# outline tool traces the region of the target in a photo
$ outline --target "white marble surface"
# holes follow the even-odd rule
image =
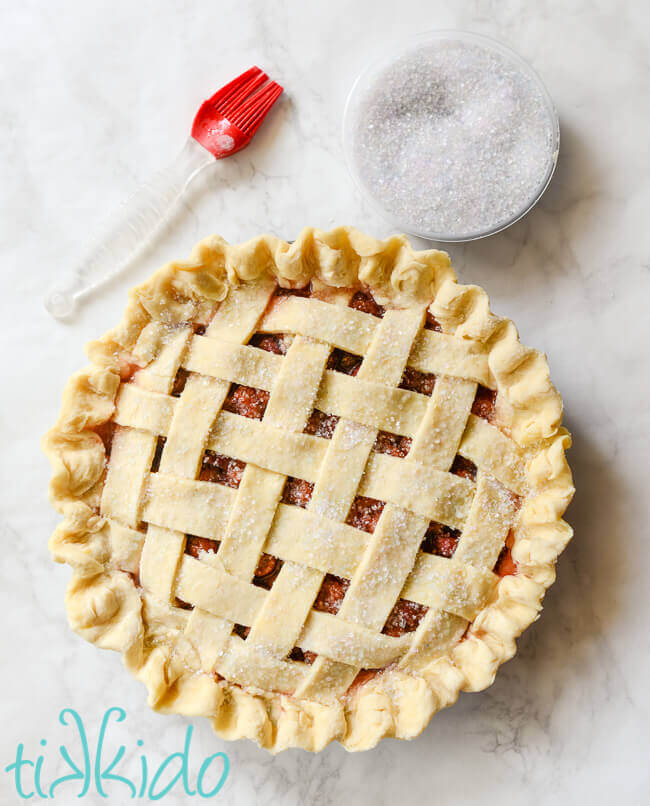
[[[494,686],[483,694],[463,695],[455,707],[439,714],[420,738],[410,743],[385,741],[374,751],[352,756],[334,745],[316,757],[295,750],[273,758],[246,741],[228,745],[214,737],[207,722],[196,719],[193,758],[225,748],[232,762],[229,782],[215,801],[230,804],[549,804],[648,803],[650,692],[648,448],[650,253],[650,185],[648,49],[650,10],[641,2],[445,2],[441,0],[244,2],[24,0],[1,8],[0,180],[1,328],[4,374],[0,431],[2,564],[0,570],[2,632],[0,757],[5,768],[21,740],[34,755],[41,737],[49,740],[45,777],[52,776],[57,714],[65,706],[77,708],[93,733],[105,708],[121,704],[129,713],[121,736],[131,749],[139,736],[152,763],[181,747],[186,720],[155,715],[144,705],[144,689],[122,669],[118,657],[85,644],[67,629],[62,600],[70,570],[51,564],[45,544],[57,520],[45,498],[49,469],[39,450],[39,438],[55,418],[64,379],[84,363],[81,344],[117,322],[127,287],[169,258],[186,255],[196,239],[215,231],[236,242],[266,229],[293,238],[303,224],[351,223],[380,236],[392,230],[358,199],[344,166],[339,135],[342,108],[351,80],[371,54],[401,36],[429,28],[461,27],[499,37],[528,58],[543,76],[560,112],[563,145],[557,175],[539,207],[504,234],[450,250],[460,276],[488,288],[496,311],[516,319],[524,341],[547,351],[576,442],[570,456],[579,492],[567,515],[577,534],[559,564],[559,580],[547,597],[543,618],[520,640],[520,654],[502,669]],[[213,88],[255,61],[286,85],[288,93],[251,148],[231,161],[216,165],[193,189],[176,221],[130,273],[90,302],[72,324],[54,323],[41,308],[42,288],[76,256],[85,232],[121,199],[132,183],[162,165],[183,142],[196,106]],[[5,773],[0,774],[0,803],[19,803]],[[114,789],[108,803],[126,803],[122,790]],[[199,802],[170,795],[162,803]],[[82,802],[107,802],[90,793]]]

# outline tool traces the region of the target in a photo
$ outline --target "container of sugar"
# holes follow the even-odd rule
[[[353,85],[345,110],[343,138],[346,161],[359,190],[380,212],[402,230],[432,240],[450,242],[474,240],[499,232],[520,219],[536,204],[550,182],[557,161],[560,136],[558,118],[551,99],[540,78],[524,60],[506,46],[487,37],[458,31],[442,31],[425,33],[406,42],[365,69]]]

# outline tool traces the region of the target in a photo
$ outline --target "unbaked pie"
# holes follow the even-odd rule
[[[318,751],[335,738],[351,751],[372,747],[383,737],[411,738],[423,730],[433,713],[456,700],[459,690],[480,690],[491,684],[498,666],[515,653],[515,638],[537,617],[558,556],[572,535],[561,517],[574,491],[564,452],[571,440],[560,424],[562,407],[543,355],[520,344],[513,323],[494,316],[480,287],[458,285],[445,252],[413,251],[404,236],[378,241],[347,227],[328,232],[306,228],[292,245],[268,234],[235,247],[214,236],[199,243],[188,262],[168,264],[132,293],[121,325],[87,348],[91,365],[69,380],[57,424],[43,442],[54,469],[50,499],[65,518],[49,542],[55,559],[73,566],[66,604],[72,628],[98,646],[120,651],[129,670],[148,687],[150,705],[157,710],[210,717],[218,734],[229,739],[248,737],[274,752],[294,745]]]

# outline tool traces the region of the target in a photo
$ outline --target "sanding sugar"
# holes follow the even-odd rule
[[[516,62],[500,52],[473,42],[451,39],[435,39],[416,46],[377,72],[361,87],[349,113],[351,159],[359,181],[392,218],[410,231],[431,237],[458,239],[474,237],[499,229],[518,217],[535,201],[552,172],[557,154],[556,118],[539,85]]]

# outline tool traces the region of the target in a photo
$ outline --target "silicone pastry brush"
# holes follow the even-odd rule
[[[114,218],[99,230],[76,267],[53,286],[45,299],[45,307],[56,319],[71,315],[80,296],[118,274],[153,238],[168,218],[176,203],[194,177],[215,159],[222,159],[238,152],[249,144],[269,111],[284,90],[258,67],[252,67],[223,87],[201,105],[193,122],[191,134],[182,150],[168,167],[140,186],[132,196],[122,204]]]

